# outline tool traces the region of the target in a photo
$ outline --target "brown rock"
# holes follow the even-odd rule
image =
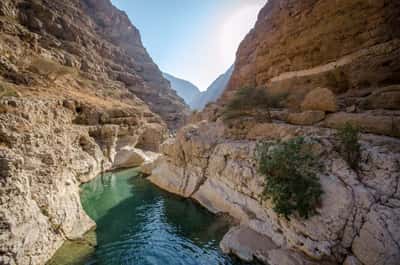
[[[233,75],[220,101],[225,103],[240,87],[266,87],[271,91],[296,95],[306,93],[315,87],[329,87],[337,94],[353,89],[357,90],[367,87],[377,87],[400,83],[399,69],[400,43],[399,39],[400,31],[397,18],[400,17],[400,9],[398,1],[368,1],[356,0],[352,1],[306,0],[302,1],[282,0],[269,0],[259,14],[257,23],[254,28],[241,43],[238,50]]]
[[[325,117],[325,112],[321,111],[303,111],[305,112],[297,113],[290,113],[287,120],[289,123],[297,125],[312,125],[324,119]]]
[[[318,88],[309,92],[306,96],[301,105],[302,110],[315,110],[324,111],[335,112],[337,109],[337,102],[336,97],[330,89],[326,88]]]
[[[367,109],[385,109],[400,110],[400,88],[399,84],[394,86],[386,87],[378,90],[374,92],[369,96],[366,98],[362,100],[360,104],[362,108]]]
[[[358,126],[363,132],[392,136],[396,137],[400,137],[400,117],[381,116],[377,116],[363,113],[364,114],[349,113],[341,112],[328,115],[327,116],[324,122],[324,126],[332,128],[338,129],[342,127],[347,123]]]

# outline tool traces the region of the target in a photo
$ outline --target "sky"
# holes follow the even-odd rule
[[[241,41],[254,25],[259,11],[267,0],[112,0],[113,4],[127,13],[131,21],[139,30],[145,47],[155,62],[162,71],[189,81],[198,86],[200,90],[205,90],[218,76],[226,71],[234,62],[237,49]]]

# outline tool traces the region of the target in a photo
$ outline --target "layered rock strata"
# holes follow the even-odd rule
[[[129,21],[126,15],[112,6],[109,0],[93,1],[89,0],[57,1],[42,0],[28,1],[21,0],[15,1],[5,0],[0,3],[0,264],[21,265],[31,265],[44,264],[65,240],[78,238],[94,224],[82,209],[79,197],[79,184],[90,180],[103,171],[136,163],[133,158],[135,148],[158,152],[160,143],[166,138],[168,128],[175,128],[183,123],[187,108],[179,97],[172,91],[141,43],[139,32]]]
[[[239,220],[242,228],[233,228],[222,241],[221,246],[225,251],[234,253],[247,260],[251,260],[255,257],[272,265],[293,264],[348,264],[351,259],[365,265],[380,264],[397,264],[400,257],[400,234],[397,228],[400,226],[400,141],[396,139],[371,135],[361,135],[361,159],[359,172],[352,170],[338,152],[338,144],[333,130],[270,123],[246,125],[246,138],[234,139],[229,131],[220,123],[201,123],[189,125],[179,132],[176,139],[170,139],[162,145],[163,156],[156,161],[149,179],[157,185],[171,192],[194,199],[214,213],[227,213]],[[313,141],[313,148],[324,165],[324,170],[318,174],[323,190],[322,201],[316,215],[306,220],[294,215],[288,220],[275,214],[269,201],[262,200],[264,177],[257,174],[257,162],[255,155],[257,140],[267,140],[271,143],[301,135]],[[255,245],[253,239],[261,244]]]
[[[158,145],[164,138],[167,128],[159,124],[153,124],[146,119],[138,120],[137,125],[133,126],[123,122],[135,118],[142,110],[128,107],[107,109],[101,108],[101,115],[107,114],[109,118],[100,123],[84,123],[81,114],[70,108],[71,102],[59,100],[32,98],[10,98],[0,99],[3,111],[0,115],[0,150],[1,194],[0,221],[1,225],[0,248],[0,264],[44,264],[64,241],[77,239],[94,226],[94,222],[83,212],[79,196],[79,185],[92,179],[102,172],[116,166],[114,157],[120,157],[122,152],[137,145],[143,137],[149,137],[148,133],[149,127],[154,133],[154,139],[158,138]],[[93,109],[92,115],[96,114]],[[152,144],[157,145],[156,141]]]
[[[113,6],[109,0],[96,1],[92,0],[54,1],[45,0],[25,1],[13,1],[5,0],[0,3],[0,26],[2,45],[2,59],[0,68],[6,78],[14,83],[21,84],[38,82],[34,76],[37,72],[46,79],[57,79],[61,75],[65,75],[75,71],[89,82],[98,82],[96,92],[128,102],[134,95],[146,102],[152,111],[158,114],[166,121],[170,128],[175,128],[183,123],[187,108],[182,99],[177,96],[150,57],[142,44],[139,32],[130,22],[126,14]],[[56,68],[51,62],[65,66]]]
[[[237,90],[243,87],[263,88],[270,96],[270,108],[282,108],[294,114],[281,120],[294,124],[306,125],[320,125],[325,127],[336,128],[343,126],[347,122],[353,122],[366,132],[399,137],[400,97],[400,33],[399,29],[400,5],[399,1],[327,1],[306,0],[308,1],[270,0],[259,14],[257,23],[240,45],[238,52],[232,77],[220,101],[219,106],[226,104]],[[311,110],[323,111],[327,114],[324,118],[321,114],[307,112]],[[322,90],[330,90],[329,94]]]

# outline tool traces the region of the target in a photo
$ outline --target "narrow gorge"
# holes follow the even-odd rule
[[[101,260],[107,264],[236,264],[302,265],[324,264],[363,265],[399,265],[400,258],[400,2],[387,0],[377,1],[351,0],[268,0],[259,13],[256,24],[240,44],[233,67],[213,83],[212,98],[198,97],[202,111],[192,112],[166,79],[143,45],[139,31],[130,21],[127,14],[113,6],[110,0],[1,0],[0,8],[0,265],[43,265],[58,256],[64,243],[79,241],[97,226],[103,234],[108,220],[122,218],[118,227],[131,225],[129,232],[141,230],[136,219],[157,218],[162,219],[138,241],[124,248],[119,261]],[[267,193],[271,178],[261,171],[260,148],[264,147],[269,164],[273,153],[297,141],[301,142],[318,162],[315,178],[321,190],[311,215],[303,216],[299,210],[281,215],[273,197]],[[83,206],[85,188],[100,187],[119,199],[109,208],[101,209],[109,214],[119,206],[122,215],[109,216],[104,224]],[[117,171],[128,168],[142,171],[143,177],[130,172],[129,176]],[[171,240],[148,242],[164,232]],[[299,161],[295,160],[301,171],[309,172]],[[148,244],[155,249],[138,249]],[[117,184],[111,187],[106,184],[112,180]],[[130,236],[118,231],[118,237]]]

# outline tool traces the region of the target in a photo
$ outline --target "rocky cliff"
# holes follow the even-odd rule
[[[169,140],[162,145],[163,156],[155,163],[150,180],[157,185],[171,192],[194,199],[211,211],[217,213],[227,213],[239,220],[241,226],[230,231],[221,243],[221,247],[227,252],[231,252],[246,260],[251,260],[255,257],[272,265],[296,264],[397,264],[400,257],[399,238],[400,212],[399,176],[400,162],[400,141],[397,139],[371,135],[363,135],[360,142],[362,152],[359,172],[352,170],[337,150],[334,130],[295,126],[284,124],[260,123],[247,126],[246,136],[239,139],[232,138],[231,131],[220,122],[212,123],[202,122],[197,124],[187,126],[179,132],[176,139]],[[258,172],[256,166],[257,162],[255,152],[258,140],[268,141],[273,145],[284,139],[289,139],[296,136],[303,136],[313,140],[314,150],[324,164],[324,170],[318,174],[324,193],[316,215],[306,220],[297,216],[287,219],[275,213],[270,202],[264,200],[262,196],[264,179]]]
[[[400,109],[398,84],[400,83],[399,42],[400,33],[399,29],[400,5],[398,1],[326,1],[308,0],[306,1],[271,1],[261,10],[255,27],[242,42],[238,51],[233,76],[221,102],[223,104],[239,88],[245,86],[265,88],[271,95],[280,95],[285,98],[282,103],[285,107],[295,110],[300,110],[302,101],[309,91],[318,87],[328,88],[340,97],[337,111],[346,111],[347,106],[356,113],[368,112],[372,109],[396,110]],[[347,119],[364,119],[354,114]],[[332,119],[337,120],[335,115]]]
[[[130,22],[126,14],[112,6],[109,0],[94,1],[90,0],[58,1],[2,1],[0,8],[2,17],[1,27],[3,35],[2,68],[3,72],[7,72],[8,80],[18,83],[34,82],[36,72],[42,75],[58,75],[67,72],[61,70],[54,74],[48,61],[67,67],[62,69],[77,70],[80,76],[90,82],[106,83],[105,88],[97,87],[97,93],[109,94],[119,99],[124,100],[134,95],[145,101],[152,111],[160,115],[170,127],[176,127],[182,123],[186,108],[183,100],[176,95],[148,54],[142,44],[139,32]],[[113,84],[109,85],[111,80]]]
[[[90,180],[103,171],[132,161],[134,147],[151,151],[158,151],[160,143],[164,140],[169,127],[175,128],[182,123],[188,108],[170,87],[141,44],[139,32],[129,21],[126,15],[112,6],[108,0],[96,1],[87,0],[61,1],[36,0],[32,1],[5,1],[0,2],[0,202],[0,264],[44,264],[66,239],[76,239],[94,225],[82,209],[79,198],[79,184]]]
[[[272,265],[293,264],[396,265],[400,259],[400,182],[400,126],[400,75],[399,2],[395,1],[270,0],[260,12],[255,28],[249,33],[239,48],[232,77],[226,90],[217,104],[210,105],[190,124],[178,132],[177,137],[164,143],[161,149],[163,154],[153,166],[150,180],[164,189],[196,200],[211,211],[230,214],[240,222],[239,226],[230,230],[221,243],[222,250],[248,260],[257,258]],[[267,180],[258,173],[255,150],[259,141],[268,142],[273,149],[278,143],[300,136],[311,141],[313,153],[322,161],[324,170],[317,172],[323,192],[317,214],[307,219],[294,215],[289,220],[276,214],[273,209],[273,204],[261,195]],[[268,96],[268,110],[264,118],[244,113],[230,121],[224,119],[225,107],[239,89],[244,87],[263,89]],[[349,123],[362,131],[359,141],[361,152],[358,170],[352,169],[340,153],[340,144],[337,140],[337,129]]]

